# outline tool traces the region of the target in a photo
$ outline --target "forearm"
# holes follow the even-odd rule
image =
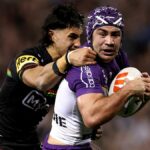
[[[52,67],[53,63],[50,63],[45,66],[37,66],[37,67],[25,70],[22,76],[22,79],[23,81],[27,86],[35,88],[42,91],[46,91],[48,89],[53,87],[60,81],[62,77],[60,75],[60,77],[56,75],[52,69]]]
[[[68,66],[67,65],[65,58],[65,55],[63,56],[57,60],[56,64],[57,66],[57,70],[58,71],[54,70],[54,62],[48,63],[47,65],[43,66],[37,66],[34,68],[28,69],[24,71],[22,78],[24,83],[29,86],[32,87],[36,88],[40,90],[45,91],[49,89],[54,87],[63,77],[63,75]],[[60,72],[61,75],[55,74],[58,72]]]
[[[61,58],[60,57],[57,61],[57,65],[60,72],[60,73],[65,74],[68,69],[68,68],[70,65],[67,60],[67,56],[66,55],[68,54],[63,55]]]
[[[87,127],[94,128],[99,125],[101,125],[110,120],[118,113],[127,100],[128,97],[134,93],[130,90],[125,89],[127,88],[122,88],[122,90],[118,91],[119,92],[113,94],[110,96],[103,96],[102,94],[94,93],[84,95],[79,98],[78,99],[78,106],[82,116],[85,124]]]
[[[132,95],[132,92],[128,90],[124,89],[123,89],[119,91],[118,92],[113,94],[110,96],[104,97],[97,100],[95,104],[95,109],[93,109],[93,116],[95,116],[95,120],[97,120],[96,124],[103,124],[107,122],[113,118],[120,110],[123,107],[126,102],[128,98],[128,97]]]
[[[114,117],[120,110],[125,103],[131,95],[135,95],[138,94],[143,95],[145,91],[145,86],[143,81],[142,78],[137,78],[137,79],[129,81],[127,81],[127,84],[121,89],[117,92],[109,96],[103,96],[102,94],[94,93],[82,95],[82,96],[78,98],[79,109],[83,117],[85,124],[89,127],[94,127],[98,125],[100,125],[108,121]],[[86,99],[86,104],[85,102]],[[87,115],[84,115],[85,114]]]

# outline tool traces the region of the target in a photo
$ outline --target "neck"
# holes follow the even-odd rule
[[[60,59],[60,56],[57,51],[53,46],[50,46],[46,47],[46,49],[54,61],[58,59],[59,57]]]

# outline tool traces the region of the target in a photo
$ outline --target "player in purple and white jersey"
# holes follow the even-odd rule
[[[43,34],[42,39],[40,45],[30,48],[21,51],[10,63],[7,70],[7,74],[5,79],[0,89],[0,150],[41,150],[41,143],[39,140],[36,129],[39,123],[48,112],[51,107],[55,101],[55,97],[58,86],[60,82],[64,76],[68,68],[68,65],[73,65],[78,66],[85,65],[91,63],[96,63],[95,61],[96,53],[88,48],[79,48],[80,44],[80,36],[83,31],[83,17],[75,8],[70,5],[59,5],[53,8],[47,17],[43,25]],[[68,50],[75,50],[70,53]],[[68,59],[70,60],[70,64],[68,64]]]
[[[124,24],[123,20],[122,15],[116,8],[110,7],[100,7],[93,10],[88,17],[87,28],[87,44],[84,45],[92,48],[97,54],[97,64],[91,65],[87,65],[79,67],[72,67],[67,74],[65,78],[61,83],[57,92],[52,124],[52,128],[49,135],[45,140],[43,144],[43,150],[90,150],[92,149],[90,145],[92,133],[93,129],[97,128],[97,126],[101,125],[107,122],[113,118],[119,111],[125,103],[127,99],[130,95],[137,94],[145,94],[150,95],[150,78],[147,73],[147,78],[138,78],[132,81],[127,81],[127,83],[120,91],[109,96],[107,94],[108,89],[111,82],[115,75],[124,67],[128,65],[126,59],[125,55],[121,51],[122,40],[122,36]],[[122,62],[118,59],[119,55],[123,56]]]

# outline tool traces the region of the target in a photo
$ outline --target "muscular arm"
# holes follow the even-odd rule
[[[55,86],[62,78],[62,76],[60,76],[56,75],[52,68],[52,66],[54,62],[50,63],[46,64],[48,65],[43,66],[39,66],[39,65],[33,68],[25,70],[22,76],[22,79],[25,84],[31,87],[33,87],[43,91],[45,91]],[[67,65],[65,59],[65,55],[63,56],[59,59],[58,58],[57,64],[59,68],[60,72],[64,72],[64,69],[65,71]]]
[[[128,97],[131,95],[138,93],[144,92],[145,88],[143,83],[141,79],[137,79],[133,81],[129,81],[121,90],[116,93],[115,93],[110,96],[103,96],[102,94],[94,93],[85,94],[77,98],[77,102],[79,109],[80,112],[82,116],[84,123],[87,127],[94,128],[99,125],[101,125],[110,120],[115,116],[125,103]],[[137,87],[136,89],[134,88]]]
[[[31,87],[37,88],[38,89],[44,91],[48,90],[50,88],[54,87],[62,78],[62,76],[60,76],[56,75],[52,68],[53,62],[43,66],[39,66],[39,65],[33,68],[28,69],[23,72],[22,79],[25,84]],[[95,64],[96,62],[95,63],[96,53],[90,48],[86,47],[84,48],[80,48],[73,51],[72,51],[70,55],[69,55],[71,63],[70,61],[70,63],[75,66],[80,66],[88,64]],[[60,72],[62,73],[66,70],[67,66],[66,58],[66,54],[65,53],[62,57],[57,60],[57,65],[58,67]]]

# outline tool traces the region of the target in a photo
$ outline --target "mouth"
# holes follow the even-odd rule
[[[116,51],[113,49],[104,49],[101,51],[104,55],[108,56],[112,56],[116,55]]]

